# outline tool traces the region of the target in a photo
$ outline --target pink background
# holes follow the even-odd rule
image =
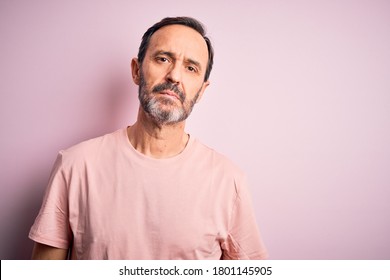
[[[215,67],[211,75],[211,84],[188,122],[188,131],[210,146],[230,157],[247,172],[250,180],[257,217],[272,259],[390,259],[390,2],[385,0],[291,1],[213,1],[207,0],[187,1],[75,1],[1,1],[0,6],[0,119],[1,130],[0,161],[0,225],[1,259],[25,259],[30,257],[32,242],[26,237],[38,210],[51,168],[58,151],[80,141],[133,124],[138,106],[137,89],[131,82],[130,59],[136,55],[142,34],[150,25],[166,16],[191,15],[204,22],[215,47]]]

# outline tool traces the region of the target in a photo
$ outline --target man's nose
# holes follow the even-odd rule
[[[172,83],[179,85],[181,82],[181,77],[182,73],[181,72],[182,70],[179,63],[174,63],[170,68],[168,73],[167,74],[167,80]]]

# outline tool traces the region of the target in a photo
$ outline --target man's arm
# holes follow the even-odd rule
[[[63,260],[67,259],[68,255],[68,249],[63,249],[57,248],[36,242],[33,249],[32,258],[34,260]]]

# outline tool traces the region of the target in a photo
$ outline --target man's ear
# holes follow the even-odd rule
[[[201,88],[197,99],[196,102],[197,104],[201,99],[202,97],[204,92],[209,85],[210,83],[210,81],[207,81],[203,83],[202,88]]]
[[[131,62],[132,77],[135,84],[138,85],[140,84],[140,65],[137,58],[133,58]]]

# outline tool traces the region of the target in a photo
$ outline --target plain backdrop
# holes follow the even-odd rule
[[[29,259],[33,243],[26,237],[38,211],[51,169],[58,151],[84,140],[114,131],[134,122],[138,108],[137,89],[131,80],[130,61],[137,53],[141,37],[148,27],[166,16],[193,16],[205,24],[215,49],[215,65],[210,78],[211,84],[188,121],[187,131],[209,146],[226,155],[247,172],[259,225],[271,259],[390,259],[390,2],[377,0],[212,1],[208,0],[186,1],[181,0],[149,1],[67,0],[6,1],[0,0],[0,192],[0,259]]]

